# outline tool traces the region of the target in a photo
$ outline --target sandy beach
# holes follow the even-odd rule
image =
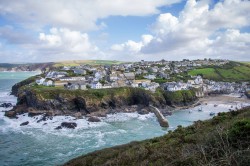
[[[240,97],[238,96],[240,95],[233,95],[229,94],[231,95],[223,95],[211,96],[198,99],[200,100],[198,101],[202,104],[212,104],[216,105],[223,104],[235,106],[242,104],[250,104],[250,98],[249,100],[246,96]]]

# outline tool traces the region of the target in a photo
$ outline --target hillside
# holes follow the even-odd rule
[[[85,64],[94,65],[108,65],[126,63],[124,62],[119,61],[103,60],[74,60],[70,61],[53,62],[35,63],[28,63],[16,64],[4,63],[0,63],[0,71],[12,71],[10,70],[17,71],[30,71],[41,70],[45,68],[52,68],[66,66],[77,66]]]
[[[17,64],[1,63],[0,64],[0,71],[32,71],[41,70],[45,68],[50,68],[52,67],[54,63],[53,62],[49,62],[47,63],[31,63]]]
[[[212,80],[217,81],[239,82],[246,81],[250,81],[250,67],[249,65],[245,63],[233,62],[232,61],[227,64],[222,66],[209,66],[195,69],[188,72],[188,74],[193,76],[198,75],[202,75],[203,77],[203,78]]]
[[[166,165],[182,166],[209,165],[233,165],[244,166],[249,165],[250,161],[250,107],[238,111],[234,111],[226,113],[222,113],[210,120],[204,121],[197,121],[191,126],[184,128],[180,126],[174,131],[171,131],[167,134],[161,137],[151,139],[139,142],[132,142],[128,144],[105,149],[87,154],[71,160],[64,165],[67,166],[71,166],[110,165],[108,166],[117,165],[121,166],[124,165],[134,166],[143,165],[157,166]]]
[[[120,61],[102,60],[72,60],[74,61],[69,61],[55,62],[54,67],[67,66],[77,66],[85,64],[94,65],[105,65],[118,64],[125,63]]]

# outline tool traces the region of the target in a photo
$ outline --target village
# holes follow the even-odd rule
[[[244,93],[248,88],[248,82],[239,83],[231,82],[216,82],[211,80],[203,79],[201,75],[195,76],[189,76],[188,79],[182,79],[180,74],[199,67],[212,65],[215,66],[220,66],[230,62],[227,60],[216,60],[208,59],[192,61],[185,59],[181,61],[168,61],[164,60],[158,61],[147,61],[141,60],[140,62],[130,63],[126,63],[115,65],[101,65],[95,66],[86,64],[72,67],[68,66],[60,67],[47,71],[43,73],[44,77],[36,80],[36,84],[44,86],[58,87],[62,87],[69,90],[103,89],[107,88],[130,87],[138,87],[155,92],[158,86],[167,91],[176,91],[181,90],[196,89],[196,97],[202,97],[207,94],[212,93]],[[181,78],[177,81],[173,81],[172,77],[177,77]]]

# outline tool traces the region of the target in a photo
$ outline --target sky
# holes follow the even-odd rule
[[[168,60],[197,59],[209,58],[218,59],[226,59],[242,61],[250,61],[250,0],[130,0],[42,0],[0,0],[0,63],[43,62],[47,62],[69,60],[115,60],[128,61],[151,60],[155,61],[163,59]]]

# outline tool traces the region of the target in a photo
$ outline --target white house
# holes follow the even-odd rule
[[[158,87],[160,86],[159,83],[152,82],[150,85],[149,84],[147,88],[144,89],[149,90],[151,90],[149,91],[155,92]]]
[[[80,69],[74,69],[74,73],[76,74],[85,75],[87,73],[86,70]]]
[[[203,80],[201,76],[197,76],[195,80],[194,79],[195,84],[202,84],[203,82]]]
[[[110,73],[109,78],[110,81],[114,81],[118,80],[118,78],[117,74],[113,73],[115,74],[111,74]]]
[[[43,85],[46,86],[53,86],[54,84],[55,83],[51,80],[47,80],[43,82]]]
[[[87,88],[86,84],[79,84],[79,88],[82,90],[86,90]]]
[[[63,70],[70,70],[70,67],[69,66],[65,66],[64,65]]]
[[[102,87],[103,89],[107,88],[111,88],[111,84],[104,84]]]
[[[139,84],[134,82],[131,84],[131,87],[135,87],[133,88],[139,87]]]
[[[62,81],[85,81],[85,77],[63,77],[58,80]]]
[[[96,71],[94,80],[98,81],[104,77],[103,73],[101,72],[97,72]]]
[[[95,82],[91,84],[91,88],[94,89],[101,89],[102,88],[102,84],[99,82]]]
[[[41,79],[37,79],[36,82],[38,85],[42,85],[44,83],[45,79],[46,78],[39,78]]]
[[[154,75],[148,75],[143,77],[151,80],[157,79],[156,78],[156,76]]]

